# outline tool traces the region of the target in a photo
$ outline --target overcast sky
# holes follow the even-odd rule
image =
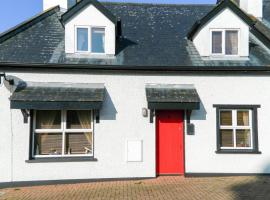
[[[0,33],[5,31],[10,28],[26,20],[42,11],[42,0],[0,0]],[[141,2],[152,3],[164,3],[185,4],[212,4],[216,2],[216,0],[104,0],[106,1],[127,2],[138,2],[143,3]]]

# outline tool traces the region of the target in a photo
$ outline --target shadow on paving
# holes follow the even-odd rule
[[[230,190],[234,193],[234,195],[236,198],[236,200],[258,200],[256,199],[263,200],[270,200],[270,176],[268,175],[264,176],[257,176],[252,179],[250,178],[248,178],[243,182],[235,184],[233,184],[230,186]]]

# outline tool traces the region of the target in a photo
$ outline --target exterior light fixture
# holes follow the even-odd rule
[[[147,108],[142,108],[142,116],[144,117],[148,117],[148,112]]]

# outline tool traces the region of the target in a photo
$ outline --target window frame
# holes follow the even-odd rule
[[[260,105],[224,105],[216,104],[212,106],[217,109],[216,110],[216,149],[217,147],[216,153],[252,153],[257,154],[261,153],[258,149],[258,134],[257,109],[260,108]],[[234,130],[240,130],[247,129],[250,128],[251,140],[251,147],[237,147],[236,144],[236,131]],[[221,131],[219,130],[223,130],[226,129],[233,129],[234,145],[234,147],[222,147],[221,144]],[[238,126],[234,124],[237,123],[237,111],[246,111],[248,110],[249,112],[249,122],[250,122],[249,126]],[[220,126],[220,112],[223,111],[228,111],[226,110],[232,111],[232,125],[230,126]]]
[[[75,25],[75,53],[84,54],[98,55],[102,55],[106,54],[106,27],[104,26],[87,26],[79,25]],[[92,33],[93,29],[104,29],[104,52],[101,53],[97,52],[92,52]],[[88,30],[88,50],[86,51],[79,51],[77,48],[77,29],[79,28],[87,28]]]
[[[222,130],[233,130],[233,147],[224,147],[220,145],[220,149],[231,149],[235,150],[240,149],[253,149],[253,135],[252,124],[253,126],[252,119],[252,110],[250,109],[220,109],[219,111],[219,132]],[[250,136],[251,141],[250,142],[251,146],[249,147],[237,147],[236,132],[236,130],[250,130],[250,132],[251,138]],[[249,115],[249,126],[238,126],[237,123],[237,112],[240,111],[248,111]],[[232,113],[232,125],[221,125],[220,123],[221,119],[221,115],[220,113],[223,111],[231,111]],[[219,134],[221,134],[220,132]]]
[[[36,129],[36,114],[37,110],[33,110],[32,114],[31,135],[31,158],[35,159],[44,158],[70,158],[75,157],[73,158],[80,157],[93,157],[94,155],[94,114],[93,110],[86,110],[91,112],[91,129],[68,129],[66,128],[67,116],[67,111],[70,111],[68,110],[58,110],[61,111],[61,129]],[[35,134],[41,134],[43,133],[57,133],[62,134],[62,154],[60,155],[35,155]],[[66,133],[81,133],[83,132],[92,132],[92,153],[90,154],[65,154],[65,139]],[[71,109],[69,110],[74,110],[72,109]]]
[[[81,53],[81,54],[85,53],[89,53],[91,50],[90,46],[91,44],[91,40],[90,42],[89,36],[91,29],[89,26],[75,26],[75,52],[77,53]],[[88,49],[89,50],[85,51],[78,50],[78,30],[79,28],[83,28],[88,30],[88,35],[87,33],[88,37]]]
[[[210,55],[214,57],[239,57],[240,55],[240,35],[241,30],[236,28],[235,29],[231,28],[232,29],[210,29]],[[237,54],[226,54],[226,31],[237,31],[238,33],[238,50]],[[222,42],[222,53],[213,53],[212,41],[213,39],[213,32],[222,32],[222,39],[221,44]]]

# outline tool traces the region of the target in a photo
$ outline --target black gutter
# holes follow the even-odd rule
[[[46,70],[51,70],[55,71],[64,70],[71,70],[78,71],[82,70],[93,71],[121,71],[156,72],[209,72],[213,73],[218,72],[259,72],[270,73],[270,62],[268,66],[244,66],[240,67],[234,66],[139,66],[129,65],[131,66],[123,65],[103,65],[81,64],[37,64],[29,63],[31,64],[24,63],[26,64],[8,63],[0,63],[0,71],[6,72],[7,71],[21,71]]]

